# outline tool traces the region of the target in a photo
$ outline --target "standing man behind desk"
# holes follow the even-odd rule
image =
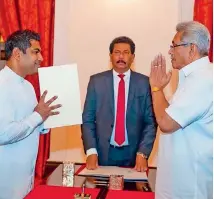
[[[98,165],[119,166],[129,166],[134,167],[138,171],[145,171],[147,168],[147,160],[152,149],[156,134],[156,123],[153,111],[149,80],[147,76],[131,71],[130,68],[135,56],[135,44],[129,37],[118,37],[113,40],[109,47],[110,53],[110,58],[113,66],[112,70],[107,71],[91,76],[88,87],[86,99],[83,114],[82,135],[84,147],[87,155],[86,166],[89,169],[96,169]]]
[[[39,137],[40,133],[47,133],[47,130],[44,130],[42,124],[48,117],[60,113],[53,111],[61,106],[59,105],[51,106],[51,103],[56,100],[56,96],[45,102],[46,91],[42,96],[38,104],[33,86],[29,82],[24,79],[26,75],[30,75],[36,73],[43,59],[41,54],[40,37],[37,33],[29,30],[15,32],[8,37],[5,45],[6,65],[0,72],[0,199],[23,199],[32,188],[33,186],[34,174],[39,142]]]
[[[158,124],[163,133],[160,136],[156,185],[156,199],[213,199],[213,105],[213,67],[209,60],[208,56],[210,44],[210,34],[205,26],[197,22],[192,21],[178,24],[176,28],[177,32],[172,41],[169,52],[172,62],[172,67],[179,70],[179,81],[178,88],[169,104],[166,100],[162,89],[168,84],[171,77],[171,73],[166,74],[166,62],[164,57],[160,55],[153,61],[151,71],[150,80],[154,109]]]

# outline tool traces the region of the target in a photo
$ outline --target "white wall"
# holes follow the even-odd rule
[[[123,35],[132,38],[136,45],[136,57],[134,65],[134,70],[141,73],[148,75],[150,70],[150,62],[157,53],[161,52],[167,57],[168,67],[170,67],[168,52],[169,46],[175,32],[175,26],[178,22],[186,20],[192,20],[193,12],[193,0],[107,0],[56,0],[55,17],[54,63],[54,65],[58,65],[76,62],[78,66],[82,105],[84,104],[87,86],[90,75],[109,69],[109,53],[108,49],[110,43],[115,37]],[[79,126],[53,129],[51,140],[51,152],[63,149],[70,149],[82,147],[80,136],[80,130]],[[166,89],[166,93],[169,97],[171,95],[176,86],[176,72],[172,81],[172,85]],[[81,149],[79,154],[84,155]]]
[[[179,0],[179,21],[189,21],[193,20],[194,6],[194,4],[195,0]]]

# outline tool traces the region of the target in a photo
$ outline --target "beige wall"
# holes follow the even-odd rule
[[[111,41],[114,37],[125,35],[133,39],[136,44],[136,57],[134,65],[135,70],[147,75],[149,74],[151,60],[157,53],[162,52],[167,58],[168,67],[170,68],[169,56],[167,54],[172,38],[175,32],[175,25],[180,21],[192,19],[193,7],[194,0],[155,0],[151,1],[145,0],[65,0],[61,1],[56,1],[55,20],[54,61],[54,65],[72,63],[76,62],[78,65],[82,106],[83,106],[85,98],[87,86],[90,75],[109,69],[108,47]],[[68,127],[53,129],[51,137],[51,152],[67,149],[73,149],[80,148],[82,157],[83,153],[80,131],[80,126]],[[171,96],[176,87],[177,78],[177,74],[174,72],[171,84],[166,90],[167,97]],[[157,142],[156,142],[152,156],[155,156],[157,149]]]

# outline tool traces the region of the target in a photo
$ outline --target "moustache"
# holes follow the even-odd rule
[[[126,64],[126,62],[122,60],[118,60],[120,61],[117,61],[117,63],[122,63]]]

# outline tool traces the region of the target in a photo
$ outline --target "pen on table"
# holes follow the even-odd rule
[[[81,198],[82,197],[84,197],[85,193],[85,183],[83,183],[82,188]]]
[[[149,185],[143,185],[142,188],[145,192],[152,192],[152,191]]]
[[[95,184],[98,183],[104,184],[108,184],[110,182],[104,181],[97,180],[93,181]]]

